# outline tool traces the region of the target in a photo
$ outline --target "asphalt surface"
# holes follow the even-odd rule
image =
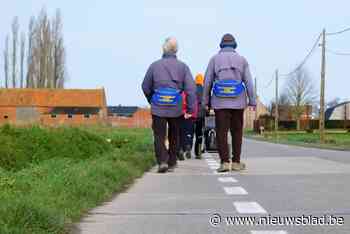
[[[217,174],[214,169],[218,167],[218,156],[213,153],[204,155],[205,159],[199,160],[192,159],[179,163],[179,168],[173,173],[157,174],[155,169],[147,173],[140,179],[127,191],[117,196],[111,201],[90,211],[88,215],[77,225],[78,233],[87,234],[168,234],[183,233],[194,234],[213,233],[272,234],[315,233],[319,234],[326,233],[350,234],[350,152],[334,151],[275,144],[245,139],[242,157],[247,164],[247,170],[239,173],[233,172],[222,174]],[[237,224],[237,217],[249,219],[255,218],[255,222],[263,222],[268,225]],[[333,223],[325,225],[320,218],[333,215]],[[290,219],[294,219],[295,224],[285,225]],[[344,225],[335,225],[334,222],[338,222]],[[308,224],[310,218],[313,222]]]

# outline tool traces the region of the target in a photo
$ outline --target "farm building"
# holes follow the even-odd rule
[[[327,109],[325,114],[326,120],[350,120],[350,101],[346,102],[344,102],[342,103]]]
[[[52,126],[65,124],[70,125],[97,124],[106,122],[107,113],[105,93],[104,89],[19,89],[0,89],[0,124],[8,123],[18,125],[34,124],[53,125]]]
[[[111,126],[117,127],[140,128],[150,128],[152,124],[152,119],[151,112],[149,108],[141,108],[134,106],[108,106],[108,121]],[[245,120],[244,121],[244,127],[252,129],[254,124],[255,116],[255,111],[247,109],[244,116]],[[263,115],[268,113],[267,108],[258,100],[257,111],[257,116]]]
[[[139,128],[150,128],[152,123],[152,119],[151,112],[149,108],[141,108],[134,106],[109,106],[108,109],[108,123],[113,126],[116,127]]]

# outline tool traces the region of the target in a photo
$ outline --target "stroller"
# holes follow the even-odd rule
[[[217,151],[216,135],[215,124],[215,117],[214,113],[209,113],[205,118],[204,138],[205,146],[205,151],[209,152],[210,151]]]

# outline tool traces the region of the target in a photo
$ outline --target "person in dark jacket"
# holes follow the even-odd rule
[[[245,169],[245,164],[240,161],[243,131],[243,125],[244,111],[247,106],[252,106],[255,110],[256,101],[251,74],[247,60],[236,52],[237,43],[234,37],[230,34],[225,34],[222,38],[220,45],[221,50],[216,55],[212,57],[208,65],[205,77],[205,81],[203,99],[204,104],[209,111],[209,101],[215,112],[215,119],[217,139],[217,145],[221,161],[221,165],[217,172],[225,172],[231,170],[239,171]],[[227,139],[229,129],[232,136],[232,166],[230,163],[230,158]]]
[[[197,103],[198,101],[196,100],[194,112],[192,114],[191,118],[185,119],[184,116],[181,120],[180,133],[180,145],[178,155],[179,160],[184,160],[184,158],[191,159],[192,157],[193,140],[194,136],[195,128],[195,124],[197,117],[198,107]],[[185,114],[187,110],[187,103],[186,101],[187,93],[185,92],[182,93],[183,101],[183,113]]]
[[[196,85],[197,105],[197,114],[195,122],[195,149],[194,147],[195,155],[196,159],[201,159],[202,152],[203,136],[204,127],[205,119],[205,111],[202,104],[203,93],[203,89],[204,79],[203,75],[199,73],[199,74],[196,75],[195,81]]]
[[[176,155],[179,147],[179,138],[180,120],[182,116],[187,119],[191,118],[195,108],[195,84],[189,67],[184,63],[177,59],[176,54],[178,50],[177,39],[168,37],[163,45],[163,55],[161,59],[151,64],[147,71],[142,84],[142,88],[145,96],[151,105],[152,121],[152,127],[154,135],[154,143],[156,158],[159,166],[158,173],[164,173],[168,171],[173,171],[177,163]],[[181,94],[184,90],[187,94],[187,111],[183,116],[182,107],[182,101]],[[168,126],[168,131],[169,149],[166,148],[165,141]]]

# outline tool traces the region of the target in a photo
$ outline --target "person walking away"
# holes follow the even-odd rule
[[[203,89],[204,79],[203,75],[199,73],[199,74],[196,75],[195,81],[196,85],[197,105],[197,114],[195,122],[195,150],[194,148],[195,154],[195,158],[197,159],[201,159],[202,151],[204,125],[205,121],[205,109],[204,109],[202,104],[203,94]]]
[[[217,172],[226,172],[230,170],[239,171],[245,169],[245,164],[241,162],[241,151],[243,132],[243,121],[244,111],[249,105],[255,109],[256,103],[252,79],[247,60],[236,52],[237,43],[234,37],[230,34],[225,34],[222,38],[220,45],[221,51],[211,58],[206,71],[203,98],[204,104],[209,111],[209,100],[215,112],[215,120],[217,136],[217,142],[218,150],[221,161],[221,165]],[[231,167],[227,138],[229,129],[232,136],[232,165]]]
[[[166,39],[163,45],[163,55],[161,59],[151,64],[147,71],[142,84],[142,88],[145,96],[151,105],[152,121],[152,126],[154,137],[154,141],[155,153],[158,165],[158,172],[163,173],[174,170],[177,162],[176,155],[179,141],[178,139],[180,126],[180,120],[183,115],[182,110],[182,99],[181,94],[184,90],[187,94],[187,109],[184,118],[189,119],[193,114],[195,106],[195,84],[189,67],[184,63],[177,59],[178,44],[175,38],[170,37]],[[169,150],[165,147],[165,140],[168,126]]]
[[[198,104],[197,106],[197,101],[196,99],[195,107],[194,111],[191,117],[191,118],[186,119],[183,117],[181,122],[180,131],[180,144],[179,155],[183,154],[181,155],[183,156],[179,156],[180,161],[182,157],[183,160],[184,158],[184,154],[187,159],[191,159],[192,158],[192,154],[193,142],[195,126],[194,126],[197,116],[197,112]],[[184,115],[186,113],[187,105],[186,98],[187,100],[187,93],[183,91],[182,95],[183,101],[183,111]]]

